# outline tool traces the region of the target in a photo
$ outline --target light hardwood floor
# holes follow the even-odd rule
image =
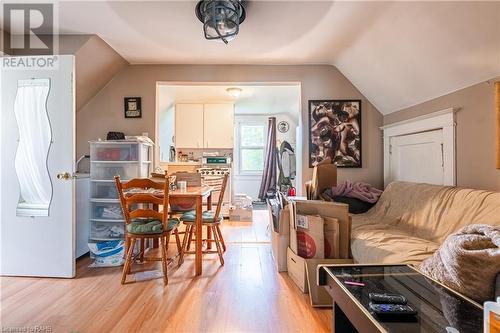
[[[254,225],[225,224],[223,231],[228,237],[228,250],[225,255],[225,266],[220,267],[216,255],[205,256],[203,263],[203,276],[194,279],[194,258],[188,255],[184,264],[178,269],[173,265],[169,266],[169,285],[165,288],[161,278],[133,283],[124,286],[120,284],[121,267],[113,268],[88,268],[91,259],[85,258],[77,261],[77,278],[71,279],[1,277],[0,282],[0,326],[4,329],[18,327],[50,326],[53,332],[329,332],[331,328],[331,309],[315,309],[310,307],[308,295],[303,295],[285,273],[278,274],[273,265],[269,243],[260,242],[265,237],[266,211],[256,211]],[[146,269],[160,269],[159,263],[153,264]],[[135,270],[142,270],[140,266],[134,265]]]

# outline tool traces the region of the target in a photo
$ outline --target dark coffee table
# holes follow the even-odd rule
[[[483,331],[483,309],[480,305],[423,275],[409,265],[318,265],[318,284],[326,289],[333,299],[333,332],[340,333],[358,332],[363,333],[384,332],[421,333],[425,332],[434,333],[452,332],[469,333],[478,333]],[[369,293],[391,293],[400,294],[406,297],[410,306],[417,310],[418,314],[413,321],[402,322],[398,321],[381,321],[376,315],[371,313],[369,307]]]

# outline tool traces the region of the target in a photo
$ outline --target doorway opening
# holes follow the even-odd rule
[[[286,165],[277,170],[277,180],[281,172],[291,186],[295,187],[300,195],[302,179],[302,149],[303,145],[301,131],[302,127],[301,110],[301,88],[298,82],[245,83],[239,82],[197,83],[157,82],[156,137],[156,164],[169,172],[182,169],[194,172],[200,168],[206,167],[203,157],[209,155],[230,157],[230,180],[227,193],[230,197],[227,203],[230,208],[242,200],[253,203],[252,223],[228,221],[226,234],[229,242],[269,242],[270,236],[267,207],[259,198],[260,184],[264,170],[265,154],[267,149],[268,121],[269,117],[276,117],[276,155],[279,160],[285,155]],[[226,116],[225,112],[233,112],[231,117]]]

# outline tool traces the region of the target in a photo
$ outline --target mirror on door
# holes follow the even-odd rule
[[[46,107],[50,88],[50,79],[30,79],[28,80],[18,80],[17,94],[14,103],[14,112],[18,129],[18,145],[15,157],[15,168],[20,188],[20,195],[16,211],[17,216],[48,216],[52,193],[52,186],[47,164],[48,155],[52,138],[52,133]]]

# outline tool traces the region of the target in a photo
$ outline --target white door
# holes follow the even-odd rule
[[[203,148],[203,104],[176,104],[175,109],[175,145],[177,150],[184,148]]]
[[[222,148],[233,149],[234,121],[234,105],[226,103],[224,104],[204,104],[204,148]]]
[[[43,63],[44,59],[52,58],[54,67],[37,69],[29,67],[1,68],[0,158],[1,162],[0,177],[0,275],[59,277],[75,277],[75,266],[74,243],[75,238],[74,187],[75,131],[74,60],[73,56],[47,57],[17,57],[28,63]]]
[[[443,129],[431,131],[399,136],[390,137],[390,145],[389,152],[390,156],[389,169],[389,182],[394,181],[404,181],[443,185],[445,180],[444,171],[443,135]]]

